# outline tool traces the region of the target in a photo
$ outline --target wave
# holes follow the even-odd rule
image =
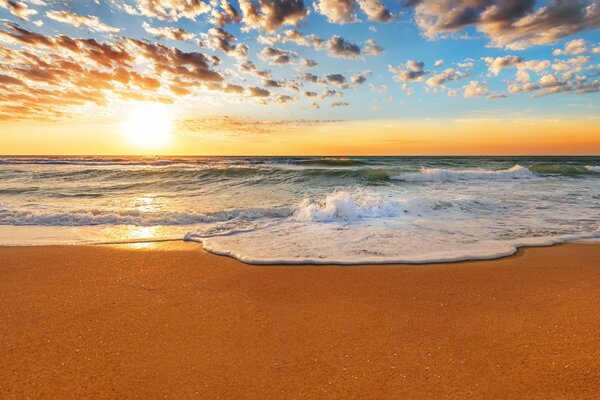
[[[187,225],[222,222],[233,220],[241,221],[268,218],[279,218],[291,216],[292,212],[289,208],[282,207],[280,208],[257,208],[223,211],[211,213],[200,213],[177,211],[146,212],[139,210],[128,210],[118,211],[91,209],[87,210],[76,210],[69,212],[46,212],[19,210],[13,210],[5,208],[0,208],[0,225],[26,226],[30,225],[53,226],[85,226],[108,225],[161,226]]]
[[[416,196],[405,198],[400,198],[369,193],[363,190],[357,190],[353,192],[338,190],[325,196],[313,198],[306,198],[295,207],[290,219],[297,222],[319,223],[338,222],[354,222],[366,219],[379,219],[404,217],[409,218],[420,218],[429,216],[435,218],[439,216],[448,217],[448,213],[453,211],[468,214],[483,211],[487,212],[515,210],[520,206],[505,204],[498,200],[468,197],[461,197],[446,199],[429,196]]]
[[[586,166],[585,168],[589,171],[593,172],[594,173],[600,173],[600,166]]]
[[[452,209],[468,212],[479,209],[494,210],[508,207],[496,201],[468,198],[448,200],[430,197],[416,196],[409,198],[398,198],[370,193],[364,190],[347,191],[337,190],[327,195],[303,199],[293,207],[281,207],[236,209],[207,213],[180,211],[145,211],[138,209],[119,210],[103,209],[76,209],[69,211],[56,211],[17,209],[0,206],[0,225],[26,226],[30,225],[53,226],[88,226],[103,225],[166,226],[217,223],[228,223],[234,229],[244,225],[247,221],[285,219],[292,221],[307,223],[353,222],[369,218],[376,219],[406,216],[422,216],[438,212],[447,212]],[[82,198],[89,195],[82,193]]]
[[[409,182],[449,182],[473,180],[490,180],[529,179],[535,178],[538,176],[527,168],[516,165],[508,169],[502,170],[488,170],[482,169],[462,170],[431,168],[422,168],[420,172],[412,173],[404,173],[394,176],[390,179]]]
[[[377,182],[378,181],[389,181],[394,171],[384,169],[370,168],[349,169],[345,168],[308,168],[295,169],[272,167],[241,166],[233,167],[201,168],[194,168],[126,169],[86,169],[70,171],[43,172],[33,174],[32,178],[40,180],[58,180],[85,179],[87,183],[92,183],[92,178],[101,182],[104,188],[104,182],[126,181],[138,185],[146,185],[152,183],[166,184],[171,183],[182,185],[191,182],[199,182],[216,179],[220,181],[226,178],[255,178],[259,180],[299,182],[303,180],[324,178],[335,179],[350,179]]]
[[[372,196],[361,196],[345,191],[337,191],[322,198],[314,199],[305,199],[297,206],[292,217],[297,221],[312,222],[355,221],[365,218],[375,218],[394,217],[409,212],[408,204],[396,200]]]
[[[535,164],[528,168],[533,172],[538,174],[561,175],[574,175],[589,174],[592,170],[587,167],[583,166],[570,165],[566,164]]]

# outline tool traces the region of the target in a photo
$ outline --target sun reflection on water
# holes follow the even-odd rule
[[[152,248],[155,244],[155,242],[150,241],[158,236],[158,228],[154,226],[137,226],[131,227],[127,234],[127,240],[131,241],[133,242],[126,245],[131,248],[138,249],[143,249]]]
[[[159,203],[155,199],[156,195],[152,194],[145,194],[138,197],[133,198],[130,202],[130,206],[140,211],[145,212],[155,212],[160,211],[161,207]]]

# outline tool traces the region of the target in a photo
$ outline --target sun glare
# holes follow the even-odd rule
[[[137,147],[152,148],[160,147],[168,143],[171,137],[173,130],[173,114],[171,109],[166,105],[159,103],[143,103],[134,108],[123,125],[123,132],[127,139]]]

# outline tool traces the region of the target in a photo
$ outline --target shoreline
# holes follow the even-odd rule
[[[594,399],[600,397],[600,342],[596,336],[600,328],[600,244],[566,244],[549,247],[521,249],[513,256],[496,260],[438,264],[416,269],[411,265],[329,266],[274,266],[259,268],[203,251],[198,243],[174,242],[79,246],[1,247],[0,254],[0,339],[4,347],[0,365],[0,397],[9,399],[29,397],[70,398],[241,398],[374,399],[413,398]]]
[[[301,267],[320,266],[318,267],[353,266],[363,267],[370,266],[420,266],[425,267],[433,265],[448,265],[472,262],[482,262],[506,259],[516,256],[521,252],[530,249],[537,249],[552,248],[557,246],[570,245],[596,245],[600,246],[600,236],[585,238],[577,238],[572,240],[558,241],[547,244],[535,244],[531,245],[527,244],[515,246],[515,250],[509,254],[496,256],[485,257],[459,258],[450,260],[403,262],[388,261],[376,262],[331,262],[327,261],[319,262],[253,262],[238,258],[230,252],[220,252],[207,249],[201,241],[175,238],[155,239],[156,238],[140,239],[136,239],[117,241],[105,241],[93,243],[40,244],[36,245],[4,245],[0,244],[0,249],[13,248],[33,248],[56,247],[104,246],[139,245],[149,246],[153,244],[174,243],[188,243],[197,245],[200,250],[216,256],[231,259],[245,265],[251,266],[262,267],[278,266]]]

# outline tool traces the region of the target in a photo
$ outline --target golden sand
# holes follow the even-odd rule
[[[140,245],[0,248],[0,398],[123,399],[191,398],[210,399],[600,399],[600,245],[576,244],[527,249],[514,256],[500,260],[419,266],[313,267],[255,267],[204,252],[198,244],[176,242]]]

